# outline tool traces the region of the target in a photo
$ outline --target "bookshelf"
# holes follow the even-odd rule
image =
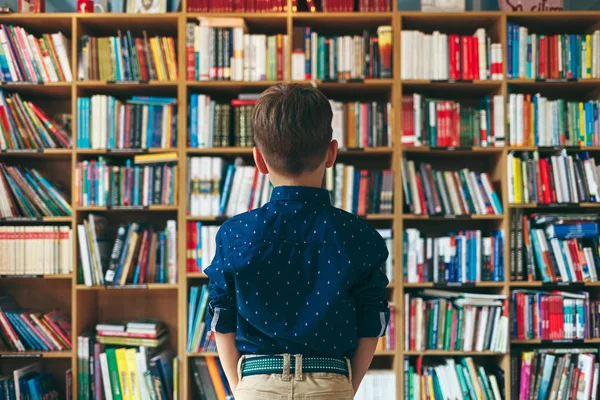
[[[402,231],[409,226],[426,230],[475,228],[503,229],[507,239],[512,211],[516,209],[545,210],[583,209],[593,211],[600,209],[599,203],[583,203],[575,206],[553,207],[508,203],[506,157],[510,151],[554,151],[556,147],[453,148],[403,147],[400,142],[402,123],[401,100],[403,94],[420,93],[459,99],[502,94],[507,101],[509,91],[524,93],[570,94],[572,98],[598,96],[600,79],[572,81],[539,81],[531,79],[507,79],[504,64],[502,80],[442,82],[426,80],[401,80],[400,75],[400,31],[414,28],[428,33],[438,29],[448,33],[471,34],[479,27],[485,27],[495,42],[507,50],[506,27],[508,22],[519,23],[546,32],[588,32],[600,26],[600,12],[520,13],[489,12],[447,13],[427,13],[398,11],[365,13],[292,13],[289,0],[287,12],[255,14],[247,13],[192,13],[184,12],[155,15],[101,14],[13,14],[0,16],[2,23],[21,25],[33,33],[62,32],[71,40],[71,68],[75,73],[78,64],[77,39],[84,34],[113,34],[119,29],[173,36],[176,42],[179,77],[178,81],[116,84],[102,81],[79,81],[42,84],[0,84],[0,89],[18,93],[40,103],[41,108],[71,112],[73,116],[71,136],[76,140],[77,97],[96,94],[126,95],[161,95],[177,97],[179,135],[176,151],[181,166],[189,156],[210,155],[251,159],[251,148],[192,149],[186,146],[188,121],[187,113],[189,94],[204,93],[229,96],[259,92],[276,82],[187,81],[184,74],[186,68],[185,47],[186,23],[200,16],[244,18],[251,29],[264,33],[287,33],[291,49],[293,26],[308,25],[326,33],[351,32],[384,24],[393,26],[393,78],[344,83],[315,82],[324,93],[345,99],[368,97],[393,102],[393,147],[342,150],[338,159],[358,164],[390,167],[395,170],[394,214],[385,215],[367,215],[366,219],[378,227],[393,228],[395,244],[395,280],[387,292],[396,305],[396,351],[378,351],[374,363],[375,368],[392,368],[396,371],[398,399],[402,398],[404,381],[403,366],[404,357],[474,356],[478,359],[490,358],[505,371],[504,391],[508,399],[511,392],[510,349],[543,344],[540,340],[510,341],[508,353],[444,351],[413,352],[404,350],[404,294],[439,286],[431,283],[415,284],[402,282]],[[178,284],[152,284],[114,289],[79,285],[77,274],[34,277],[0,277],[0,289],[13,295],[21,306],[35,309],[41,304],[59,308],[71,314],[74,339],[100,321],[141,317],[156,317],[166,322],[170,333],[168,344],[180,357],[180,399],[194,399],[189,359],[216,354],[188,354],[185,350],[189,286],[207,281],[203,273],[186,273],[186,221],[201,221],[216,225],[222,222],[221,218],[187,216],[186,168],[179,168],[179,203],[174,206],[152,206],[146,209],[114,209],[103,207],[79,207],[72,203],[72,217],[49,217],[33,223],[70,225],[75,235],[78,224],[90,213],[105,215],[114,227],[129,220],[159,220],[176,219],[178,227]],[[403,198],[400,168],[403,156],[413,159],[459,164],[488,172],[501,199],[504,211],[502,215],[462,217],[417,216],[403,213]],[[1,152],[0,161],[36,167],[65,186],[67,198],[72,200],[76,162],[90,157],[108,154],[105,150],[78,149],[75,142],[73,149],[46,150],[41,152]],[[64,385],[63,372],[70,367],[73,371],[73,385],[77,384],[77,354],[75,350],[63,352],[0,353],[0,372],[22,364],[27,358],[41,359],[60,385]],[[472,285],[449,285],[448,289],[504,294],[509,297],[512,288],[582,288],[597,293],[598,282],[568,285],[544,284],[540,282],[511,282],[508,262],[504,263],[506,282],[482,282]],[[77,242],[73,240],[74,269],[79,261]],[[599,345],[600,339],[584,340],[586,345]],[[600,147],[594,146],[584,149],[598,155]],[[509,248],[505,242],[504,260],[509,260]],[[124,151],[116,157],[133,156]]]

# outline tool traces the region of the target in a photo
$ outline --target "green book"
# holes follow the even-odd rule
[[[147,391],[149,395],[150,400],[158,400],[157,395],[155,391],[155,389],[152,383],[152,378],[151,374],[149,370],[144,371],[144,384],[146,385]]]
[[[477,366],[477,370],[480,383],[483,392],[486,399],[487,400],[494,400],[494,398],[487,376],[483,367],[481,366]]]
[[[116,357],[116,350],[113,348],[107,348],[106,352],[109,372],[111,385],[112,390],[113,400],[122,400],[123,398],[121,392]]]
[[[557,99],[558,117],[558,126],[559,138],[561,142],[567,143],[567,138],[565,125],[564,110],[564,100],[560,99],[558,101]]]
[[[462,329],[463,321],[464,309],[461,307],[457,307],[458,316],[457,317],[457,328],[456,326],[457,332],[455,346],[455,351],[460,351],[462,346],[461,347],[462,337]]]
[[[413,399],[414,397],[414,388],[413,383],[414,367],[411,365],[408,370],[408,383],[407,381],[408,387],[409,399]]]
[[[455,368],[459,383],[463,396],[464,400],[470,400],[471,398],[468,386],[463,372],[464,368],[462,365],[456,363]]]
[[[450,350],[450,344],[452,328],[452,321],[454,309],[451,305],[446,311],[445,331],[444,344],[443,348],[446,352]]]

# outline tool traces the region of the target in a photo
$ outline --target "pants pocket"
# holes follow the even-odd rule
[[[338,374],[324,373],[310,373],[304,375],[304,381],[295,381],[294,399],[305,400],[329,399],[344,400],[352,400],[354,397],[354,391],[351,383],[347,377]]]

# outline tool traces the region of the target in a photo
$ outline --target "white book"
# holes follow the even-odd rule
[[[210,34],[211,28],[204,26],[201,24],[198,31],[199,37],[200,54],[199,69],[199,76],[200,80],[208,80],[210,72],[210,61],[211,57],[210,50]]]
[[[271,188],[271,184],[268,175],[265,175],[265,178],[263,182],[263,185],[261,197],[261,203],[260,205],[261,207],[270,201]]]
[[[550,138],[548,134],[547,121],[547,99],[538,95],[538,100],[538,114],[539,114],[537,119],[539,123],[539,145],[544,146],[549,146],[551,143]]]
[[[474,331],[474,318],[475,308],[469,307],[465,307],[464,311],[465,321],[465,325],[463,341],[463,351],[467,352],[472,350]]]
[[[58,32],[51,35],[60,66],[64,75],[66,82],[72,82],[72,77],[70,63],[70,59],[69,52],[66,50],[71,48],[70,41],[66,39],[62,33]]]
[[[102,376],[102,381],[104,390],[104,394],[105,400],[111,400],[113,399],[108,366],[107,357],[106,353],[100,353],[100,364]],[[138,372],[140,367],[138,363]],[[148,397],[141,397],[145,399]],[[142,389],[142,395],[144,392]]]
[[[554,187],[556,188],[556,193],[557,203],[561,203],[565,202],[563,195],[564,191],[561,183],[560,172],[560,168],[562,163],[558,156],[551,156],[551,162]]]
[[[257,70],[256,74],[257,80],[266,80],[267,67],[266,62],[266,47],[267,35],[255,35],[256,45],[256,55],[255,53],[256,61],[256,70]]]
[[[415,124],[415,146],[419,146],[421,144],[422,134],[422,126],[421,122],[422,118],[422,113],[421,102],[422,98],[420,94],[413,94],[413,108]]]
[[[255,167],[251,166],[245,166],[241,168],[245,169],[244,170],[241,191],[239,192],[237,208],[236,214],[247,212],[249,203],[252,186],[252,183],[255,172]]]
[[[566,151],[560,156],[556,156],[559,168],[559,172],[560,186],[562,193],[563,202],[569,203],[573,202],[569,185],[567,174],[567,167],[565,164],[567,160]]]
[[[569,155],[566,160],[567,160],[567,166],[568,180],[570,193],[571,203],[579,203],[580,199],[579,198],[579,194],[577,189],[577,185],[575,175],[575,169],[573,161],[573,157]]]
[[[527,38],[528,32],[527,28],[523,27],[519,27],[519,78],[526,78],[526,72],[527,64],[525,61],[527,58]]]
[[[516,94],[510,94],[509,97],[509,140],[511,145],[522,145],[517,140],[517,119]]]
[[[486,40],[486,34],[485,29],[479,28],[475,33],[475,37],[477,38],[478,46],[478,52],[479,80],[487,80],[487,53],[486,49],[487,45]]]
[[[232,29],[233,33],[233,55],[231,58],[231,80],[238,81],[243,81],[244,59],[244,31],[243,27],[235,27]]]
[[[305,53],[300,51],[293,51],[292,54],[292,80],[304,80],[305,74]]]
[[[486,330],[487,322],[490,315],[490,311],[489,307],[483,307],[480,314],[478,321],[479,324],[476,331],[476,336],[475,351],[484,351],[484,346]]]
[[[175,220],[167,220],[167,230],[168,244],[167,248],[168,274],[169,283],[173,284],[177,283],[177,228]]]
[[[39,50],[39,47],[35,45],[36,38],[31,34],[27,36],[27,44],[28,48],[32,51],[32,56],[34,59],[44,82],[50,82],[51,80],[49,73],[50,72],[46,70],[43,56],[42,55]]]
[[[352,206],[354,186],[354,166],[348,165],[345,169],[346,172],[345,177],[344,188],[346,192],[346,204],[344,204],[344,210],[348,212],[352,212]]]
[[[578,390],[576,400],[590,400],[591,387],[590,382],[594,381],[593,380],[594,360],[594,356],[590,354],[580,354],[578,357],[578,367],[580,371],[584,376],[579,379],[584,379],[585,385],[585,389],[582,391]]]
[[[520,144],[524,144],[524,125],[523,114],[522,110],[524,109],[524,94],[517,94],[516,97],[516,135],[517,133],[516,143]]]
[[[593,370],[593,378],[591,388],[591,397],[589,397],[593,400],[597,399],[599,380],[600,364],[595,362]]]
[[[210,195],[211,207],[209,216],[214,216],[218,215],[220,206],[220,199],[219,184],[221,180],[223,173],[223,159],[219,157],[212,157],[211,176],[211,182],[212,192]]]
[[[202,191],[202,186],[209,186],[212,179],[212,159],[209,157],[201,157],[200,175],[201,189]],[[201,192],[200,201],[200,216],[211,216],[212,208],[212,194],[209,192]]]
[[[401,34],[401,80],[407,80],[412,79],[411,74],[411,65],[412,61],[408,55],[410,48],[412,31],[402,31]]]
[[[410,351],[410,334],[409,336],[410,330],[410,294],[405,292],[404,297],[404,326],[405,330],[404,339],[404,347],[405,351]]]
[[[90,255],[88,247],[88,242],[86,230],[84,225],[77,225],[78,237],[78,241],[80,249],[80,253],[82,264],[82,269],[84,280],[84,284],[87,286],[92,286],[91,270],[90,259]]]
[[[505,143],[505,109],[504,96],[500,95],[493,96],[494,124],[494,147],[504,147]]]
[[[567,268],[565,264],[561,249],[559,240],[555,238],[550,240],[550,244],[552,248],[560,274],[563,281],[568,281]]]
[[[228,203],[227,211],[226,215],[230,217],[235,216],[238,212],[237,213],[238,207],[239,197],[241,193],[244,177],[245,171],[245,167],[241,166],[236,166],[235,172]]]
[[[209,258],[209,246],[210,238],[208,226],[202,226],[200,239],[202,248],[202,264],[201,266],[202,270],[209,266],[210,261]]]

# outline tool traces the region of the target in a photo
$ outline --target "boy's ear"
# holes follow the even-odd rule
[[[255,146],[253,149],[253,155],[255,162],[257,168],[258,168],[259,172],[265,175],[269,173],[268,166],[264,159],[264,158],[258,147]]]
[[[327,152],[326,165],[325,163],[326,168],[331,168],[335,162],[337,157],[338,147],[338,143],[335,139],[330,142]]]

